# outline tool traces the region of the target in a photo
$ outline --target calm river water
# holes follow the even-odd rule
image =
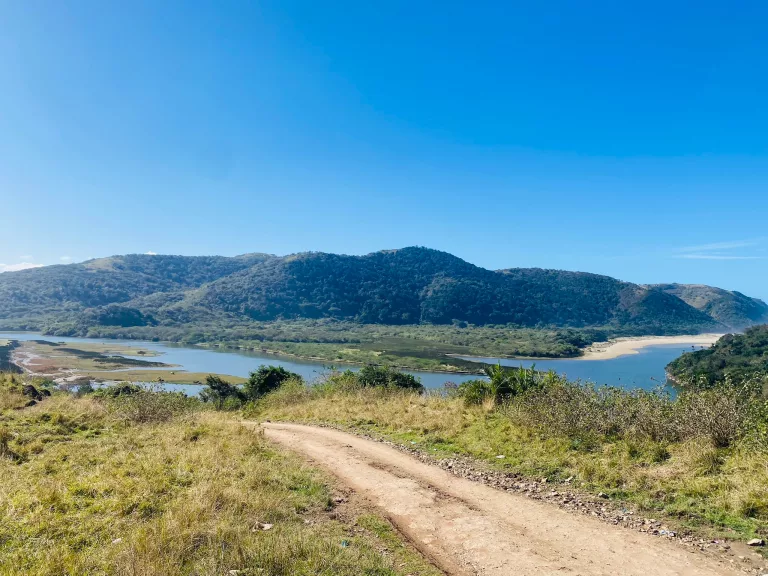
[[[128,346],[147,349],[160,353],[158,357],[149,359],[180,366],[173,370],[185,370],[190,372],[217,373],[244,377],[263,364],[279,365],[302,376],[309,381],[316,379],[329,370],[328,366],[320,362],[306,361],[273,355],[243,351],[210,349],[155,342],[46,336],[32,333],[0,333],[0,339],[30,340],[39,339],[57,342],[85,342]],[[554,360],[519,360],[488,358],[469,358],[465,359],[497,363],[508,366],[534,366],[541,370],[554,370],[571,378],[631,388],[652,389],[665,382],[665,366],[684,352],[692,350],[690,345],[675,344],[653,346],[642,349],[636,354],[603,360],[558,359]],[[435,372],[412,372],[428,388],[438,388],[448,381],[458,383],[479,377],[475,375],[450,374]],[[201,389],[198,385],[166,384],[165,388],[181,390],[194,395]],[[347,367],[356,370],[356,366],[340,365],[341,370]]]

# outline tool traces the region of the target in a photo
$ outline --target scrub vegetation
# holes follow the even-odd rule
[[[536,329],[505,326],[474,326],[459,322],[449,325],[405,325],[393,326],[320,319],[214,325],[209,324],[180,327],[89,328],[86,334],[91,337],[158,340],[296,356],[334,363],[375,363],[408,369],[473,372],[481,370],[475,362],[466,361],[455,356],[530,357],[578,357],[585,346],[624,333],[599,329]]]
[[[338,373],[311,387],[294,382],[263,398],[252,410],[257,417],[308,423],[326,423],[383,437],[411,447],[417,447],[437,458],[469,456],[506,471],[534,479],[547,478],[552,484],[570,479],[569,485],[593,493],[602,493],[650,517],[665,517],[670,525],[704,534],[737,538],[766,537],[768,531],[768,405],[762,393],[765,377],[759,374],[741,381],[724,381],[706,389],[690,388],[673,397],[663,392],[632,391],[570,382],[554,374],[497,367],[489,369],[489,379],[449,387],[441,393],[421,394],[391,387],[364,387],[349,373]]]
[[[711,348],[682,355],[667,367],[668,371],[673,377],[684,380],[694,380],[700,385],[709,385],[727,378],[745,378],[762,373],[768,373],[768,324],[747,329],[745,333],[740,335],[729,334],[723,337]]]

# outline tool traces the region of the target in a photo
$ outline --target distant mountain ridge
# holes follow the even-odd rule
[[[90,260],[82,263],[50,266],[0,274],[0,319],[70,311],[75,312],[90,308],[125,302],[137,297],[153,294],[193,288],[253,265],[269,257],[264,254],[248,254],[232,258],[217,256],[202,256],[196,257],[134,254]]]
[[[670,295],[607,277],[584,273],[531,269],[492,271],[475,266],[447,253],[421,248],[406,248],[373,253],[363,256],[348,256],[320,253],[306,253],[270,259],[190,291],[181,299],[153,309],[154,316],[164,323],[181,317],[192,318],[218,311],[233,317],[262,321],[305,318],[332,318],[363,323],[400,324],[465,322],[478,325],[504,324],[578,327],[615,324],[642,333],[701,331],[720,326],[708,316]]]
[[[736,291],[730,291],[705,285],[679,284],[659,284],[652,287],[676,296],[688,304],[710,316],[717,321],[734,330],[742,330],[750,326],[768,323],[768,304],[759,299],[750,297]]]
[[[688,333],[726,329],[723,320],[751,319],[756,314],[742,301],[748,297],[733,292],[732,312],[726,304],[698,307],[684,301],[690,292],[672,287],[680,285],[643,286],[589,273],[536,269],[486,270],[445,252],[419,247],[412,247],[354,256],[310,252],[281,257],[258,253],[234,257],[195,257],[152,255],[129,255],[0,274],[0,322],[24,318],[49,324],[65,320],[94,325],[176,325],[200,322],[259,321],[307,318],[328,318],[365,323],[385,324],[452,323],[571,327],[609,326],[640,334]]]

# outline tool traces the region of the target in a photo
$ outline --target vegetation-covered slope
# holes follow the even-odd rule
[[[703,379],[710,383],[722,380],[727,376],[742,378],[756,374],[768,374],[768,324],[749,328],[743,335],[729,334],[723,337],[711,348],[685,354],[668,365],[668,370],[674,377],[688,380],[693,379],[698,380]]]
[[[252,265],[270,257],[262,254],[252,254],[231,258],[216,256],[193,257],[133,254],[92,260],[76,264],[50,266],[10,273],[0,274],[0,319],[18,317],[28,317],[59,312],[73,311],[125,302],[134,298],[155,293],[194,288]]]
[[[358,256],[310,253],[269,260],[209,284],[177,303],[175,307],[200,306],[260,320],[327,317],[367,323],[396,324],[466,322],[479,325],[496,324],[579,326],[616,324],[633,327],[639,331],[709,330],[717,325],[712,319],[673,296],[603,276],[581,273],[534,269],[491,271],[475,266],[447,253],[421,248],[406,248]]]
[[[667,293],[676,296],[695,308],[707,314],[719,322],[737,331],[756,324],[768,323],[768,304],[759,299],[749,297],[737,291],[730,291],[705,285],[661,284],[654,287]]]
[[[572,327],[605,326],[627,333],[686,333],[722,329],[718,321],[672,294],[594,274],[536,269],[485,270],[444,252],[414,247],[356,256],[310,253],[279,257],[256,254],[233,258],[132,255],[95,260],[68,266],[55,266],[0,275],[0,320],[24,318],[45,318],[46,325],[91,326],[179,326],[206,323],[214,327],[242,322],[326,318],[366,324],[452,324]]]

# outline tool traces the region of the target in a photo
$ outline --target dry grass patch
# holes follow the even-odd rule
[[[0,574],[60,575],[71,574],[165,575],[169,574],[220,575],[236,569],[240,575],[386,575],[439,573],[407,548],[408,572],[404,571],[405,562],[379,552],[386,544],[382,536],[371,530],[355,531],[342,522],[331,520],[327,513],[333,505],[326,479],[294,457],[276,449],[230,414],[187,410],[159,422],[137,423],[116,417],[107,400],[79,399],[57,394],[39,405],[22,411],[5,410],[0,417],[8,448],[21,455],[20,460],[0,459]]]

